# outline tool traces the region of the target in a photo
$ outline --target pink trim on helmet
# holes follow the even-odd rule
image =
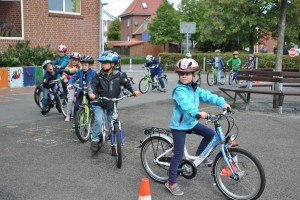
[[[59,45],[58,47],[58,51],[61,51],[66,52],[67,50],[67,46],[65,45]]]

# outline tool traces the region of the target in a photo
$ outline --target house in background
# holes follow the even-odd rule
[[[68,46],[68,53],[75,51],[84,54],[92,55],[95,59],[99,54],[99,4],[99,0],[91,0],[87,1],[79,0],[42,0],[0,0],[0,52],[6,51],[9,45],[15,45],[17,42],[29,40],[32,47],[39,45],[42,46],[51,45],[49,48],[56,49],[59,44],[64,44]]]
[[[156,12],[163,0],[134,0],[124,12],[119,16],[121,19],[121,41],[109,41],[109,47],[121,55],[130,56],[144,56],[148,54],[155,56],[162,52],[178,52],[178,45],[174,44],[168,44],[164,46],[150,44],[149,41],[150,37],[147,30],[148,26],[152,19],[156,16]]]

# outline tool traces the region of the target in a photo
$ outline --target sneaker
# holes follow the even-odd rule
[[[166,181],[165,186],[173,195],[178,195],[176,196],[181,195],[185,194],[184,193],[179,187],[177,183],[176,183],[172,185],[170,185],[168,181],[167,183]]]
[[[92,152],[96,152],[100,150],[99,145],[98,147],[98,142],[92,141],[91,143],[91,147],[90,148]]]
[[[161,92],[166,92],[166,88],[162,88],[158,90]]]
[[[70,116],[71,115],[67,114],[65,120],[66,121],[70,121]]]
[[[61,112],[62,114],[62,110],[61,107],[56,107],[56,108],[60,114]]]
[[[46,111],[42,111],[41,110],[42,116],[46,116],[47,112]]]
[[[205,165],[206,166],[211,166],[213,162],[213,160],[212,160],[207,157],[207,158],[204,159],[201,164]]]

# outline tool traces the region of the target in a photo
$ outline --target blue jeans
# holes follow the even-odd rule
[[[169,177],[169,181],[172,182],[177,182],[177,175],[178,167],[181,161],[183,156],[186,137],[186,133],[188,135],[190,130],[176,130],[172,129],[171,131],[173,136],[174,146],[174,155],[171,161],[169,173],[170,173]],[[204,137],[200,143],[196,152],[196,156],[200,155],[202,153],[209,143],[214,136],[215,132],[213,130],[206,126],[200,123],[199,123],[194,126],[192,130],[193,130],[195,134],[200,135]]]
[[[100,138],[99,137],[101,133],[102,135],[101,128],[103,123],[105,123],[105,109],[104,109],[100,106],[95,106],[94,110],[95,116],[93,128],[91,138],[91,140],[95,142],[99,142]],[[108,126],[110,126],[111,119],[112,119],[113,110],[106,110],[107,112],[107,118]]]
[[[46,109],[48,106],[48,100],[49,88],[42,87],[44,88],[42,88],[43,92],[42,107],[42,111],[46,111]],[[56,92],[57,90],[57,85],[55,84],[51,86],[51,89],[53,92],[56,103],[56,107],[61,107],[59,99]]]
[[[220,83],[221,77],[221,73],[222,69],[220,68],[214,68],[215,72],[217,75],[217,83]]]

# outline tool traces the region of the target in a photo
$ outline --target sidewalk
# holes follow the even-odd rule
[[[12,95],[27,94],[33,94],[35,87],[36,86],[32,86],[32,87],[13,88],[0,88],[0,102],[6,102],[11,101],[16,99],[13,98],[8,96]]]

